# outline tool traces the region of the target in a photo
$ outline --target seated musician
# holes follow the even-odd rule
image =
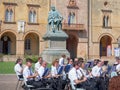
[[[56,77],[57,79],[58,75],[59,77],[57,69],[59,65],[59,61],[57,59],[53,61],[52,64],[51,69],[51,73],[52,77]]]
[[[22,63],[22,59],[17,59],[16,63],[14,67],[14,69],[18,77],[19,78],[23,78],[23,68]]]
[[[47,62],[45,61],[43,61],[40,68],[38,70],[38,75],[40,79],[45,78],[50,78],[51,76],[51,75],[48,68],[47,67]]]
[[[100,77],[102,73],[102,62],[100,60],[96,63],[98,64],[92,68],[92,75],[95,77]]]
[[[28,85],[33,85],[35,81],[34,82],[34,78],[38,75],[36,74],[34,74],[32,70],[32,59],[28,58],[27,60],[26,58],[26,66],[23,71],[23,75],[24,79]]]
[[[80,76],[81,74],[82,78],[83,76],[87,78],[93,77],[92,76],[92,75],[90,71],[85,69],[85,65],[84,61],[79,61],[80,63],[80,68],[77,70]]]
[[[75,87],[80,88],[82,89],[80,90],[84,90],[80,85],[80,83],[85,82],[87,80],[84,76],[83,78],[79,75],[77,71],[80,67],[80,62],[76,61],[73,63],[73,68],[69,71],[68,76],[70,80],[70,81]]]
[[[73,66],[73,60],[71,58],[68,62],[68,63],[65,67],[64,69],[65,73],[68,73]]]
[[[66,83],[67,83],[65,79],[64,81],[64,72],[63,74],[64,70],[64,66],[60,66],[59,63],[58,59],[55,59],[52,63],[51,69],[51,73],[53,78],[54,79],[52,83],[55,84],[53,86],[54,90],[64,90]]]

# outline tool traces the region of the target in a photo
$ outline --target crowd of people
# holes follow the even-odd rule
[[[23,69],[22,61],[24,60],[20,59],[17,59],[14,69],[16,73],[19,78],[24,78],[24,80],[28,85],[32,85],[36,88],[47,87],[52,88],[52,90],[69,90],[70,88],[75,89],[73,88],[78,88],[81,90],[108,90],[109,80],[112,77],[120,75],[120,59],[118,58],[116,58],[116,63],[112,66],[108,65],[105,61],[97,59],[95,59],[93,63],[85,62],[83,58],[75,58],[74,60],[70,58],[67,58],[66,55],[62,55],[61,58],[53,60],[53,61],[50,68],[47,67],[47,62],[41,57],[38,58],[38,62],[36,64],[35,62],[34,71],[33,73],[32,66],[32,59],[28,58],[26,60],[26,65]],[[65,64],[66,60],[68,62]]]

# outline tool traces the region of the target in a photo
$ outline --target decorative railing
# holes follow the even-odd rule
[[[73,24],[63,23],[62,25],[62,29],[65,30],[85,30],[84,24]]]

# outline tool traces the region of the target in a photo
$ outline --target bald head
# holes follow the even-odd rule
[[[43,67],[46,67],[47,66],[47,62],[45,61],[43,61],[42,64]]]

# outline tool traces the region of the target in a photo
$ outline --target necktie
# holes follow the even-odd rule
[[[31,77],[32,75],[32,70],[33,69],[29,68],[30,74]]]
[[[102,73],[102,67],[99,71],[101,77]]]
[[[62,64],[64,65],[64,60],[63,58]]]
[[[76,71],[76,76],[79,81],[79,78],[77,70]]]

